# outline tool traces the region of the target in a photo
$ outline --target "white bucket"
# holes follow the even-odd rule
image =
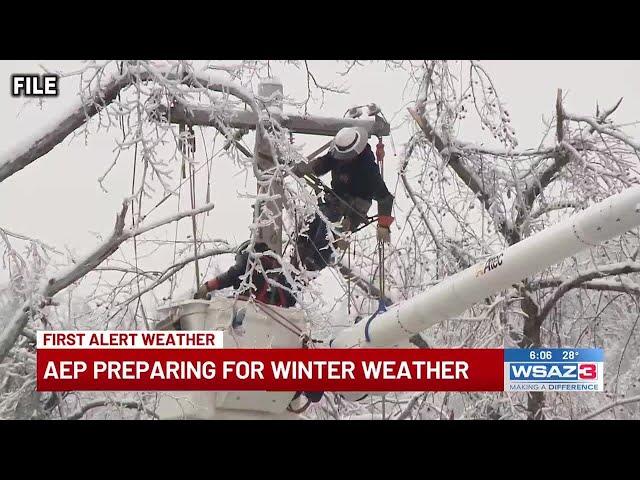
[[[158,313],[165,318],[172,317],[179,321],[181,330],[218,330],[224,332],[223,341],[224,348],[301,348],[300,334],[304,332],[305,320],[303,311],[295,308],[284,308],[221,297],[214,297],[211,301],[203,300],[188,300],[169,303],[158,308]],[[182,419],[299,418],[294,414],[286,410],[296,392],[268,392],[240,391],[234,392],[198,391],[196,392],[161,392],[156,412],[161,419]],[[235,328],[231,325],[235,317],[242,324]]]

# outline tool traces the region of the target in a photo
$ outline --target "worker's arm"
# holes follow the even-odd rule
[[[246,252],[236,256],[236,263],[225,272],[208,281],[201,286],[195,296],[195,298],[205,298],[208,292],[227,288],[232,286],[237,289],[241,283],[241,277],[245,274],[248,257],[248,253]]]
[[[238,288],[241,282],[241,278],[246,272],[247,264],[249,256],[248,252],[244,252],[241,254],[237,255],[235,264],[226,271],[214,279],[207,282],[207,284],[209,291],[222,289],[230,287]]]
[[[297,164],[293,167],[292,171],[296,176],[301,177],[310,174],[321,176],[332,170],[333,158],[330,153],[314,159],[307,163],[301,162]]]

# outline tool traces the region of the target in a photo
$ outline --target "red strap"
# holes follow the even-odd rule
[[[384,145],[381,138],[380,138],[378,143],[376,147],[376,155],[377,161],[380,165],[381,164],[383,163],[385,154]]]
[[[258,291],[256,295],[256,299],[264,303],[269,303],[268,300],[268,285],[266,281],[262,288]]]

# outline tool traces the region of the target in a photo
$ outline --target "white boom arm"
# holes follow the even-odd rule
[[[461,313],[483,299],[499,291],[510,287],[523,279],[586,249],[625,232],[640,224],[640,187],[632,187],[582,211],[572,217],[507,248],[501,253],[447,278],[434,287],[371,318],[360,322],[340,332],[330,343],[332,348],[371,347],[392,347],[401,341],[438,323]]]

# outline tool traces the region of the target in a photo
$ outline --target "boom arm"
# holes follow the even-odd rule
[[[340,332],[329,344],[334,348],[371,347],[390,347],[438,323],[461,313],[488,296],[509,287],[525,278],[586,249],[625,232],[640,224],[640,187],[632,187],[621,193],[610,197],[590,207],[568,219],[525,239],[483,262],[451,276],[432,288],[379,314],[367,321],[362,321]]]

